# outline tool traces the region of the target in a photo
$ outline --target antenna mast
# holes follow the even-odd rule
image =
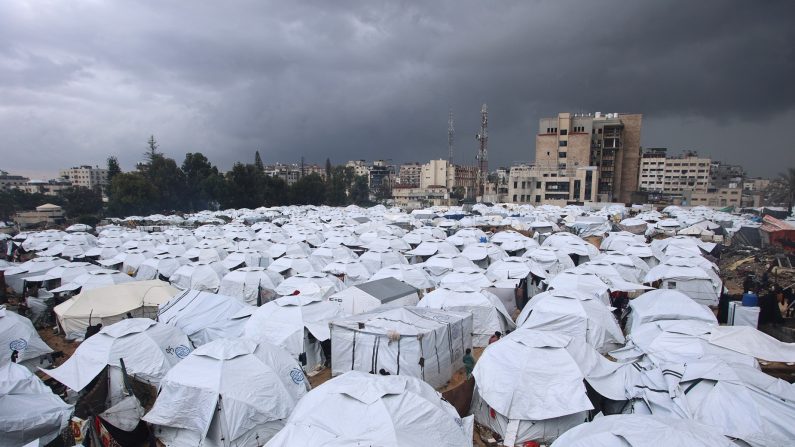
[[[481,198],[485,195],[485,189],[486,179],[488,175],[488,115],[487,106],[484,102],[481,109],[481,127],[480,132],[476,137],[480,144],[479,145],[478,156],[477,156],[479,168],[478,183],[478,191],[480,192]]]
[[[448,161],[451,166],[453,164],[454,152],[453,153],[454,147],[454,116],[452,111],[450,108],[449,112],[448,125]]]

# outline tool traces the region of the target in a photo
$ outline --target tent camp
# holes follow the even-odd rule
[[[170,280],[173,285],[182,289],[189,289],[213,292],[217,292],[220,286],[221,278],[229,272],[224,265],[219,262],[201,261],[196,261],[187,264],[180,267],[171,275]]]
[[[251,305],[260,305],[273,299],[276,295],[276,288],[284,280],[280,275],[263,267],[244,267],[237,270],[230,272],[223,277],[221,281],[218,293],[224,295],[232,296],[240,299]]]
[[[427,290],[435,287],[435,284],[427,272],[417,265],[409,265],[397,264],[382,268],[371,277],[371,280],[375,280],[390,277],[397,279],[410,285],[419,290]]]
[[[153,408],[142,419],[154,425],[154,435],[167,446],[253,446],[262,445],[281,429],[296,403],[308,391],[308,382],[296,361],[281,348],[244,338],[240,339],[219,339],[200,347],[171,369],[161,381],[158,396]]]
[[[195,290],[187,290],[182,292],[160,305],[157,317],[158,321],[180,328],[190,339],[195,346],[200,346],[219,338],[227,338],[238,337],[242,334],[244,325],[249,316],[256,308],[245,303],[237,298]]]
[[[22,294],[23,291],[24,279],[33,276],[39,275],[44,273],[59,265],[66,264],[70,261],[61,258],[49,257],[37,257],[16,266],[6,269],[4,273],[6,284],[9,287],[17,294]]]
[[[468,313],[435,310],[412,307],[399,307],[365,313],[331,321],[332,359],[332,377],[353,370],[377,373],[382,370],[394,375],[406,375],[424,380],[434,387],[444,386],[450,379],[455,371],[463,367],[464,350],[471,347],[472,315]]]
[[[354,371],[350,371],[315,388],[299,401],[283,429],[268,443],[267,447],[284,447],[317,445],[340,446],[347,445],[390,446],[422,446],[456,447],[472,445],[472,417],[461,419],[453,406],[446,401],[428,384],[409,376],[381,376]]]
[[[245,323],[243,335],[256,340],[262,340],[285,349],[306,368],[311,370],[321,366],[328,360],[321,344],[330,339],[329,324],[330,320],[346,315],[339,307],[319,297],[296,295],[282,297],[267,303],[256,309]]]
[[[157,280],[151,281],[137,281],[84,291],[77,295],[58,305],[54,309],[59,325],[67,339],[74,340],[83,338],[89,325],[101,323],[104,327],[125,318],[128,312],[135,317],[154,317],[157,313],[157,307],[172,298],[178,291],[167,283]]]
[[[698,303],[710,306],[717,306],[719,297],[721,293],[723,285],[716,275],[711,275],[703,269],[698,267],[692,267],[676,266],[665,264],[659,264],[648,272],[644,278],[645,283],[653,284],[659,281],[659,289],[673,289],[683,293]]]
[[[627,332],[631,332],[642,324],[664,320],[695,320],[717,325],[717,320],[713,312],[706,306],[698,303],[686,295],[676,290],[664,289],[660,289],[647,292],[631,300],[629,304],[630,311],[626,323]]]
[[[385,277],[353,286],[329,296],[328,301],[338,305],[346,315],[358,314],[371,311],[381,306],[399,307],[416,305],[419,301],[418,290],[410,285],[391,277]]]

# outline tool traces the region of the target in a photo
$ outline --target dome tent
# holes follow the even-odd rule
[[[390,447],[429,445],[451,447],[472,445],[472,417],[461,419],[451,405],[447,402],[429,385],[416,378],[401,376],[381,376],[354,371],[350,371],[321,385],[307,394],[298,404],[282,430],[268,443],[268,447],[284,447],[302,445],[374,445]]]
[[[33,370],[38,366],[46,366],[51,363],[47,356],[53,351],[40,337],[29,319],[6,309],[5,306],[0,306],[0,346],[4,347],[0,353],[0,363],[10,362],[13,352],[17,351],[17,362]]]
[[[249,339],[218,339],[199,348],[168,372],[161,382],[157,399],[151,411],[144,416],[144,420],[155,425],[154,433],[165,445],[172,446],[259,446],[280,430],[296,403],[308,391],[308,382],[299,366],[285,350],[265,343],[258,343]]]

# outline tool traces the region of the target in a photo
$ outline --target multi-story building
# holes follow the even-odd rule
[[[682,194],[682,205],[691,206],[726,207],[737,207],[741,206],[742,200],[742,190],[739,188],[732,188],[726,187],[708,191],[703,191],[685,190]]]
[[[425,189],[433,187],[444,187],[450,192],[454,192],[462,198],[474,198],[477,188],[477,182],[479,171],[478,166],[471,166],[451,165],[448,160],[442,159],[432,160],[422,166],[420,180],[420,188]]]
[[[422,174],[422,164],[415,162],[411,163],[407,163],[400,165],[396,181],[396,183],[402,186],[415,187],[420,187],[420,178]]]
[[[74,186],[83,187],[91,189],[98,187],[104,190],[108,187],[108,173],[107,169],[97,167],[93,167],[89,165],[83,165],[60,170],[59,175],[62,178],[68,181]]]
[[[685,191],[705,192],[714,189],[711,185],[711,169],[714,164],[710,158],[698,156],[696,152],[689,151],[677,156],[668,156],[666,148],[654,148],[644,151],[642,156],[639,177],[639,186],[641,191],[671,194],[680,194]]]
[[[326,179],[326,171],[325,167],[322,167],[316,164],[309,165],[305,165],[303,169],[304,171],[304,175],[317,174],[322,178]]]
[[[546,170],[559,170],[576,169],[592,166],[597,167],[600,179],[597,191],[600,201],[614,201],[629,202],[633,191],[638,191],[638,175],[641,154],[640,143],[642,114],[629,114],[611,113],[604,115],[598,112],[593,115],[583,114],[559,113],[557,117],[543,118],[539,121],[539,130],[536,136],[536,150],[535,165]]]
[[[389,165],[385,160],[375,160],[369,169],[368,176],[368,182],[371,193],[377,198],[389,197],[389,191],[392,186],[392,178],[394,174],[394,166]]]
[[[5,171],[0,170],[0,191],[7,191],[13,189],[22,189],[24,186],[30,179],[26,177],[18,175],[12,175]]]
[[[288,185],[292,185],[297,182],[301,175],[301,170],[299,165],[295,164],[284,164],[278,163],[274,165],[264,165],[264,172],[267,176],[282,178]]]
[[[36,193],[51,196],[55,196],[60,195],[61,192],[73,186],[71,182],[61,178],[57,179],[45,180],[29,180],[26,184],[19,188],[20,189],[26,192],[36,194]]]
[[[430,206],[448,205],[450,197],[447,189],[443,186],[434,186],[427,188],[423,188],[408,186],[395,186],[392,190],[392,195],[395,205],[406,208],[420,208]]]
[[[508,186],[507,201],[513,203],[529,203],[534,205],[547,204],[553,204],[564,205],[571,202],[587,202],[596,201],[599,182],[599,170],[593,166],[586,166],[574,168],[560,169],[550,169],[544,166],[522,164],[511,167],[507,182]]]
[[[710,187],[715,189],[728,188],[741,188],[743,185],[743,180],[745,176],[744,169],[738,165],[732,165],[720,162],[721,161],[713,161],[710,167]]]
[[[355,176],[369,176],[369,167],[365,160],[352,160],[347,162],[345,166],[353,168]]]

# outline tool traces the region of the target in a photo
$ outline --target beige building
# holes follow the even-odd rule
[[[467,166],[451,165],[448,160],[443,159],[431,160],[427,163],[422,165],[420,177],[420,188],[425,189],[442,186],[451,192],[457,191],[465,198],[473,198],[476,192],[477,184],[477,180],[479,172],[477,166]]]
[[[365,160],[351,160],[346,163],[346,167],[351,167],[354,171],[355,176],[364,176],[369,177],[369,167]]]
[[[596,201],[599,182],[599,172],[596,167],[588,166],[563,170],[555,169],[549,169],[544,166],[526,165],[512,166],[509,172],[507,184],[508,189],[506,201],[513,203],[529,203],[535,205],[547,204],[564,205],[570,202],[587,202]]]
[[[700,157],[694,152],[689,152],[676,156],[668,156],[666,150],[656,148],[645,151],[641,159],[639,178],[640,191],[657,192],[671,194],[680,194],[686,191],[692,191],[705,193],[711,190],[711,167],[713,163],[710,158]]]
[[[55,225],[63,223],[64,219],[64,214],[61,207],[50,203],[37,207],[35,211],[30,211],[20,212],[15,215],[14,220],[21,228],[33,225]]]
[[[682,205],[689,206],[727,207],[732,206],[737,207],[741,206],[742,196],[742,188],[720,188],[712,192],[687,190],[682,193]]]
[[[392,197],[396,205],[403,208],[423,208],[429,206],[441,206],[450,204],[449,195],[447,189],[442,186],[434,186],[426,188],[422,188],[406,186],[394,186],[392,189]]]
[[[422,173],[422,165],[417,162],[413,162],[400,165],[397,178],[397,183],[402,186],[406,186],[419,187]]]
[[[50,196],[55,196],[60,195],[61,192],[73,186],[71,182],[64,179],[53,179],[49,180],[30,180],[23,186],[18,188],[28,193],[37,194],[42,194]]]
[[[72,167],[68,169],[64,169],[59,172],[59,176],[68,181],[74,186],[83,187],[91,189],[98,187],[105,189],[108,185],[107,173],[108,175],[108,170],[97,167],[93,167],[89,165],[81,165],[83,166]]]
[[[0,171],[0,191],[7,191],[13,189],[22,189],[24,186],[30,179],[26,177],[18,175],[12,175],[5,171]]]
[[[536,136],[536,149],[535,166],[545,170],[565,170],[596,166],[599,173],[599,182],[597,194],[600,201],[617,201],[628,203],[632,192],[638,190],[638,175],[641,154],[640,143],[642,114],[624,114],[616,113],[602,114],[598,112],[594,114],[581,114],[559,113],[557,117],[543,118],[539,121],[539,130]]]

